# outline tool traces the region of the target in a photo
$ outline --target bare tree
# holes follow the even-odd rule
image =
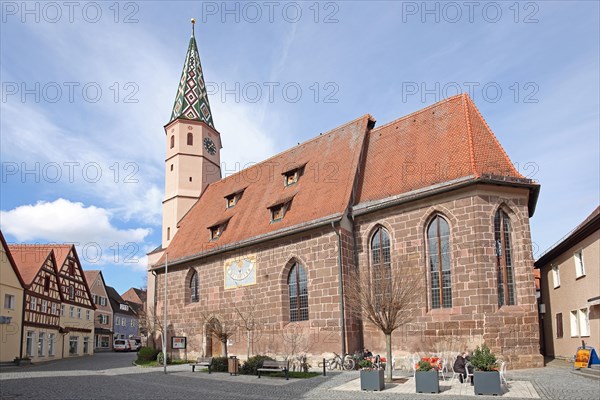
[[[347,305],[350,312],[360,319],[365,319],[377,327],[385,335],[387,360],[386,367],[386,381],[392,381],[392,350],[391,341],[393,332],[414,318],[418,302],[421,296],[422,276],[413,271],[407,266],[393,269],[391,264],[386,271],[373,271],[372,273],[356,271],[350,273],[345,283],[345,292],[347,299]]]
[[[255,296],[244,295],[244,300],[234,306],[235,312],[239,318],[239,324],[242,329],[246,331],[247,345],[247,359],[251,358],[250,357],[252,345],[255,339],[255,334],[258,329],[257,312],[257,302]]]
[[[162,336],[164,332],[164,322],[163,318],[156,313],[156,309],[153,307],[148,307],[146,311],[141,316],[138,320],[139,326],[140,331],[146,332],[150,339],[152,337],[152,347],[156,348],[156,343],[163,343],[157,338],[157,334],[158,335]],[[147,345],[151,345],[148,342]]]
[[[313,344],[313,340],[311,339],[310,332],[306,332],[305,329],[294,324],[289,324],[280,331],[282,348],[283,358],[287,360],[291,360],[293,370],[295,370],[297,365],[303,372],[308,372],[308,365],[306,359],[306,354],[311,348]]]

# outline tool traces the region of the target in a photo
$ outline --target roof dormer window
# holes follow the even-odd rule
[[[222,226],[214,226],[210,228],[210,232],[211,240],[215,240],[219,238],[221,236],[222,232]]]
[[[304,171],[304,166],[305,164],[298,166],[296,166],[282,173],[284,177],[284,186],[287,187],[295,184],[298,182]]]
[[[208,228],[210,231],[210,240],[217,240],[222,234],[226,228],[229,220],[231,218],[227,218],[227,219],[217,222],[213,224],[209,227]]]
[[[282,220],[285,213],[285,207],[284,205],[280,205],[271,208],[271,222],[276,222]]]
[[[288,197],[288,198],[280,200],[268,207],[270,211],[271,217],[271,223],[277,222],[283,219],[286,213],[290,210],[293,196]]]
[[[239,190],[227,196],[225,196],[226,202],[226,207],[227,209],[232,208],[238,203],[241,198],[245,188],[240,190]]]

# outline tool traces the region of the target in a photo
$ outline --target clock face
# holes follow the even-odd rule
[[[208,152],[209,154],[214,155],[216,152],[216,146],[213,141],[210,138],[206,137],[208,138],[204,138],[203,145],[204,143],[204,147]]]

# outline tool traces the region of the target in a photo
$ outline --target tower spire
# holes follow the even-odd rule
[[[191,18],[192,31],[184,64],[171,116],[169,122],[179,118],[191,120],[202,121],[214,129],[214,126],[210,106],[207,94],[198,50],[195,38],[195,19]]]

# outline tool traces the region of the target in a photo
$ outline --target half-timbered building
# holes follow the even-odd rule
[[[52,247],[57,259],[57,269],[63,300],[60,319],[61,331],[64,335],[63,354],[71,356],[76,356],[93,354],[94,320],[94,313],[95,307],[92,300],[92,295],[89,288],[74,245],[58,245]]]
[[[74,245],[9,245],[10,249],[27,286],[25,293],[25,304],[24,325],[30,329],[25,328],[23,353],[36,361],[73,356],[80,356],[93,353],[94,307],[91,294],[88,286],[75,249]]]
[[[23,335],[21,347],[21,358],[29,358],[34,362],[62,358],[62,353],[60,347],[62,341],[60,331],[60,316],[62,299],[56,266],[56,258],[54,252],[46,248],[42,248],[38,245],[8,245],[11,254],[25,285],[24,300],[23,329]]]

